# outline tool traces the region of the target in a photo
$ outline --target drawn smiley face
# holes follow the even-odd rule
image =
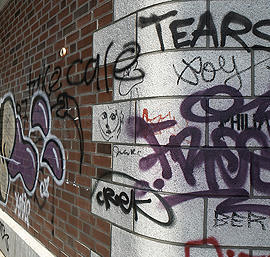
[[[119,112],[116,110],[112,111],[104,111],[100,114],[99,119],[99,127],[102,137],[107,141],[114,137],[118,138],[119,135],[121,131],[121,125],[123,122],[123,115],[121,111]]]

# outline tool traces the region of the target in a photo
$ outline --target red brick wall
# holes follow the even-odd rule
[[[46,93],[51,107],[56,106],[51,112],[52,126],[51,134],[59,138],[65,151],[66,165],[65,181],[61,186],[55,183],[46,168],[40,168],[36,189],[32,195],[26,194],[31,206],[29,218],[29,226],[15,213],[16,203],[15,193],[24,194],[25,188],[20,177],[15,181],[10,181],[9,193],[6,203],[1,205],[3,209],[57,256],[90,256],[90,248],[102,256],[110,256],[111,229],[110,224],[91,214],[90,198],[91,184],[91,178],[98,176],[111,167],[111,144],[92,143],[91,139],[92,129],[92,105],[97,103],[110,102],[112,98],[112,65],[107,68],[108,75],[107,79],[110,89],[108,93],[106,91],[104,67],[100,67],[98,77],[100,90],[97,90],[97,75],[89,85],[84,84],[78,85],[69,85],[66,77],[69,68],[75,60],[82,59],[84,64],[75,64],[69,71],[71,81],[80,81],[83,77],[86,63],[92,55],[93,32],[111,23],[113,19],[113,1],[103,0],[13,0],[7,2],[0,12],[0,33],[1,37],[0,60],[0,74],[1,78],[0,93],[2,98],[7,92],[12,92],[16,106],[16,111],[22,122],[23,132],[26,137],[29,131],[29,121],[30,103],[34,93],[38,88],[38,83],[35,84],[34,89],[29,91],[29,75],[34,82],[41,75],[39,89]],[[49,198],[40,196],[40,185],[49,175],[50,179],[48,190]],[[30,136],[39,150],[41,149],[40,134],[36,132]],[[61,105],[57,99],[61,93],[67,93],[71,98]],[[60,49],[66,45],[68,52],[65,58],[59,56]],[[48,70],[47,75],[42,77],[44,66]],[[56,83],[52,90],[48,89],[52,78],[51,84]],[[56,82],[60,68],[61,72],[60,80]],[[91,77],[91,69],[89,67],[87,76]],[[61,111],[57,114],[58,106],[62,106]],[[83,130],[83,139],[79,132]],[[79,116],[81,124],[77,121]],[[54,71],[59,71],[53,76]]]

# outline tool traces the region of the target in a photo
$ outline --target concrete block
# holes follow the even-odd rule
[[[131,207],[129,211],[124,212],[121,208],[129,209],[130,203],[132,207],[131,188],[121,186],[110,183],[97,180],[92,180],[92,197],[91,201],[92,201],[91,207],[92,209],[92,213],[97,215],[100,217],[120,226],[124,227],[124,228],[132,230],[133,226],[133,208]],[[121,198],[121,203],[127,201],[123,205],[123,207],[119,207],[119,202],[117,206],[116,202],[118,202],[119,194]],[[111,194],[111,197],[108,195]]]
[[[260,96],[269,91],[270,89],[270,53],[269,53],[265,51],[260,51],[258,50],[254,52],[254,84],[255,94],[256,96]]]
[[[131,146],[123,145],[115,145],[113,148],[113,170],[116,172],[120,172],[121,174],[116,173],[112,176],[114,181],[141,188],[146,183],[151,189],[160,190],[164,192],[179,193],[189,193],[208,190],[208,187],[206,179],[204,165],[199,165],[194,167],[192,175],[194,176],[195,184],[191,185],[189,184],[179,163],[172,160],[170,152],[165,153],[165,157],[170,167],[171,176],[169,179],[168,170],[162,168],[160,158],[154,157],[155,151],[150,147]],[[186,158],[190,150],[184,149],[172,148],[174,153],[181,155],[181,154]],[[164,183],[160,188],[159,183]],[[185,166],[184,161],[181,165]],[[142,183],[136,182],[141,181]]]
[[[134,123],[135,117],[134,108],[134,102],[126,102],[122,103],[108,104],[101,105],[97,105],[93,106],[93,141],[116,142],[121,142],[130,143],[134,142]]]
[[[269,196],[269,188],[270,178],[269,169],[269,165],[264,165],[265,161],[268,164],[270,160],[268,156],[268,154],[269,150],[267,150],[261,149],[263,150],[258,150],[254,151],[252,156],[253,158],[253,162],[256,163],[252,168],[252,173],[254,174],[253,179],[253,194],[256,196]]]
[[[129,42],[135,42],[135,33],[136,29],[135,24],[135,14],[102,29],[93,33],[93,55],[95,58],[98,53],[100,56],[100,65],[103,65],[106,52],[108,48],[107,62],[107,63],[111,63],[115,61],[118,55],[120,55],[123,50],[124,45]],[[108,49],[109,45],[113,41],[113,45]]]
[[[194,5],[194,1],[176,2],[178,3],[172,2],[168,4],[158,5],[139,12],[138,15],[138,42],[141,47],[142,53],[146,53],[154,51],[176,49],[180,48],[181,43],[185,42],[186,46],[181,46],[181,50],[191,46],[185,41],[192,41],[193,37],[192,34],[197,28],[201,13],[206,12],[206,1],[202,1],[197,1]],[[206,47],[206,36],[201,36],[196,43],[196,47]],[[160,32],[158,32],[157,26],[160,26]],[[186,20],[180,24],[179,20]],[[180,33],[185,33],[185,37],[184,35],[179,36]],[[173,34],[177,38],[174,40]],[[157,23],[156,20],[162,20]],[[178,40],[177,37],[181,37]]]
[[[134,223],[134,231],[140,234],[157,239],[175,242],[184,243],[195,238],[203,238],[203,218],[204,202],[202,198],[187,201],[177,204],[175,200],[177,196],[173,195],[173,196],[164,195],[161,193],[155,194],[150,192],[141,197],[141,199],[151,199],[151,203],[147,204],[140,204],[139,207],[142,211],[138,211],[138,221]],[[170,214],[174,216],[175,220],[170,224]],[[165,206],[162,202],[162,197],[167,203],[168,205],[166,209]],[[135,193],[142,195],[144,192],[137,192]],[[173,206],[170,210],[169,206]],[[185,200],[185,197],[181,198]]]
[[[192,144],[193,147],[205,145],[205,134],[206,112],[199,106],[196,108],[192,108],[192,112],[196,115],[203,118],[203,123],[194,122],[186,120],[182,115],[182,112],[188,111],[186,109],[182,110],[181,107],[183,103],[183,99],[157,99],[153,100],[146,100],[137,102],[137,116],[150,126],[153,126],[152,124],[156,124],[152,129],[155,137],[157,141],[160,145],[167,145],[179,147],[180,146],[188,146]],[[141,144],[145,144],[148,139],[147,137],[150,132],[147,134],[143,134],[136,138],[136,143]],[[176,140],[170,140],[173,138],[180,138],[182,134],[186,136],[181,144],[173,142]],[[136,124],[138,131],[141,131],[140,124]],[[169,124],[162,127],[161,124],[165,122],[165,123]],[[198,102],[196,106],[200,104],[199,97]],[[185,133],[186,129],[190,132]],[[197,140],[193,140],[195,136]],[[150,144],[158,144],[153,142]],[[163,129],[161,128],[166,127]]]
[[[242,254],[244,253],[248,255],[248,250],[244,250],[234,249],[233,250],[219,247],[219,245],[215,245],[210,248],[211,244],[210,242],[206,248],[205,244],[203,247],[197,246],[186,247],[186,257],[195,257],[199,256],[202,257],[227,256],[242,256],[244,255],[239,255],[240,253]],[[212,238],[208,241],[213,241],[216,239],[212,239]],[[196,242],[196,241],[197,240],[193,241]],[[232,254],[237,254],[235,255]]]
[[[166,257],[185,256],[184,247],[175,245],[165,244],[161,242],[154,241],[147,239],[123,230],[115,226],[112,226],[112,237],[111,256],[114,257],[124,256],[141,257],[158,257],[162,256]]]
[[[263,257],[266,256],[264,257],[268,256],[269,257],[270,255],[270,250],[253,250],[253,256]]]
[[[114,20],[117,20],[121,18],[139,10],[146,7],[160,3],[164,2],[164,0],[146,0],[142,1],[138,0],[131,1],[127,0],[115,0],[114,3]]]
[[[202,90],[204,91],[218,85],[226,84],[239,91],[244,96],[250,96],[251,92],[251,74],[250,70],[251,64],[251,59],[250,54],[245,51],[224,51],[215,50],[211,51],[191,51],[165,52],[149,55],[141,56],[138,58],[137,69],[143,70],[144,76],[143,80],[139,83],[138,81],[126,83],[124,87],[129,87],[131,94],[122,95],[118,93],[121,85],[118,80],[114,80],[114,99],[127,99],[131,97],[135,98],[166,96],[180,96],[178,95],[188,96]],[[126,92],[129,90],[120,88],[120,90]],[[201,91],[199,95],[204,94]]]
[[[221,31],[221,27],[222,21],[226,21],[225,23],[223,22],[224,27],[229,28],[233,30],[241,31],[248,30],[238,35],[242,43],[234,38],[230,36],[226,37],[225,47],[239,47],[243,48],[245,44],[247,48],[255,45],[259,45],[268,47],[270,43],[266,40],[261,38],[254,35],[252,31],[252,26],[258,22],[262,20],[268,19],[270,7],[269,1],[265,0],[254,1],[250,0],[246,1],[236,1],[228,1],[224,4],[225,1],[210,1],[210,11],[212,15],[214,23],[218,32]],[[268,29],[259,26],[258,31],[262,32],[267,34]],[[229,12],[234,12],[234,14],[229,14]],[[219,35],[219,41],[222,39]],[[213,45],[211,41],[209,42]]]
[[[226,213],[216,215],[215,211],[218,205],[226,199],[209,199],[208,203],[207,232],[207,237],[215,237],[220,245],[224,245],[246,247],[268,247],[270,234],[269,232],[270,226],[270,221],[269,216],[265,213],[263,214],[264,209],[269,209],[269,205],[270,201],[266,199],[250,199],[242,202],[239,196],[239,201],[234,204],[229,203],[226,207]]]

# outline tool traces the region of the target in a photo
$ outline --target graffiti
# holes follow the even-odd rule
[[[201,15],[198,22],[197,29],[192,32],[192,38],[183,41],[179,41],[185,39],[187,35],[187,32],[178,30],[184,27],[190,26],[194,23],[195,19],[191,17],[186,19],[175,20],[170,23],[169,28],[171,32],[174,45],[176,49],[187,46],[194,47],[201,36],[210,36],[212,39],[215,47],[226,47],[226,41],[229,36],[241,45],[247,52],[251,52],[252,49],[258,49],[268,51],[270,51],[270,48],[262,45],[253,45],[250,48],[240,36],[251,32],[258,38],[269,41],[270,37],[269,35],[260,31],[262,27],[270,25],[270,20],[260,20],[253,25],[251,21],[246,17],[238,13],[230,11],[222,18],[220,30],[220,43],[218,37],[218,33],[212,15],[209,11],[207,11]],[[174,16],[178,13],[176,9],[160,16],[153,14],[149,17],[139,17],[139,25],[142,29],[155,23],[155,25],[160,45],[160,48],[163,52],[165,49],[160,22]],[[236,24],[243,27],[242,29],[235,29],[231,28],[232,24]]]
[[[130,42],[123,45],[124,50],[118,54],[114,62],[113,73],[114,78],[120,81],[119,92],[120,95],[127,95],[134,87],[142,82],[145,75],[144,71],[138,67],[138,58],[141,50],[139,44],[134,42]],[[97,80],[97,90],[100,90],[99,83],[100,56],[101,55],[97,54],[96,58],[90,58],[84,67],[84,74],[80,81],[71,81],[70,77],[72,68],[76,65],[83,65],[84,60],[80,59],[75,60],[69,67],[67,71],[66,79],[69,85],[78,86],[84,84],[89,85],[94,80],[95,76]],[[108,54],[113,44],[113,40],[108,46],[106,50],[104,59],[105,77],[105,82],[107,94],[109,91],[107,72],[107,62]],[[94,70],[91,75],[89,80],[88,78],[88,71],[89,65],[95,63]],[[128,58],[127,53],[130,53],[132,58],[134,58],[127,63],[122,61],[123,58]],[[132,85],[127,85],[124,81],[135,81],[138,80],[140,81]],[[132,57],[133,53],[136,56]]]
[[[145,73],[141,68],[138,68],[138,58],[141,51],[139,44],[132,42],[129,43],[124,45],[124,49],[122,53],[120,53],[116,59],[114,66],[114,78],[118,80],[120,80],[118,91],[119,91],[119,95],[124,96],[128,95],[131,91],[131,90],[144,81]],[[124,65],[120,63],[121,57],[122,57],[129,52],[132,54],[136,53],[136,54],[133,60],[128,64],[127,64],[123,67],[118,67]],[[136,82],[134,84],[134,81],[138,81]]]
[[[123,51],[119,53],[114,63],[113,71],[113,75],[116,80],[120,81],[119,91],[121,95],[127,95],[134,87],[142,82],[145,75],[144,71],[138,67],[138,59],[140,52],[140,47],[137,43],[129,42],[123,46]],[[62,73],[62,68],[59,66],[55,67],[51,75],[50,70],[51,66],[49,64],[46,68],[44,63],[42,69],[37,78],[32,78],[32,72],[30,68],[29,72],[27,85],[28,91],[28,99],[24,99],[19,103],[16,104],[16,111],[19,116],[22,116],[22,121],[28,121],[27,111],[29,106],[29,101],[33,96],[35,91],[42,91],[46,94],[48,99],[50,99],[52,94],[58,92],[62,87],[62,83],[60,80]],[[96,58],[91,57],[85,64],[83,59],[77,59],[67,68],[66,79],[67,83],[71,86],[78,86],[83,84],[90,85],[96,77],[97,90],[100,90],[99,84],[100,56],[98,53]],[[80,166],[79,171],[81,174],[81,170],[84,156],[84,139],[79,106],[75,98],[66,92],[58,94],[56,103],[51,106],[51,110],[55,110],[58,118],[64,119],[68,118],[72,120],[78,132],[80,143]],[[106,91],[109,92],[107,58],[108,58],[108,54],[114,42],[111,42],[107,47],[104,60],[105,78]],[[82,78],[77,81],[72,81],[72,73],[77,65],[84,65],[84,72]],[[112,136],[109,132],[110,130],[106,129],[100,131],[105,140],[109,140]],[[123,65],[122,58],[126,58],[129,53],[133,59]],[[136,81],[131,85],[124,82]],[[24,107],[24,112],[22,115],[22,104]],[[122,130],[116,130],[116,134]],[[121,127],[121,121],[118,125]],[[136,56],[132,57],[133,53]],[[92,69],[92,64],[95,67]]]
[[[66,78],[69,85],[77,86],[82,84],[84,83],[89,86],[94,79],[96,75],[97,77],[97,87],[98,91],[100,89],[99,86],[99,62],[100,58],[98,53],[96,58],[90,58],[85,65],[84,74],[83,78],[79,81],[71,81],[69,75],[70,77],[70,72],[73,66],[75,66],[75,64],[83,64],[83,60],[82,59],[78,59],[73,62],[68,68]],[[93,63],[95,63],[95,67],[92,75],[88,81],[87,79],[87,73],[88,67]]]
[[[29,200],[26,195],[26,193],[20,194],[16,192],[15,193],[15,201],[16,199],[15,209],[14,213],[17,214],[18,218],[23,220],[27,225],[28,229],[29,227],[29,217],[31,209],[31,205]]]
[[[110,209],[111,205],[119,206],[123,213],[128,214],[133,210],[134,212],[134,217],[135,221],[138,221],[138,213],[144,216],[148,219],[157,224],[161,226],[172,226],[175,220],[174,214],[172,208],[167,204],[166,200],[155,191],[150,188],[148,183],[143,181],[138,180],[124,173],[120,172],[113,171],[113,172],[104,173],[100,178],[100,179],[104,178],[109,175],[112,175],[122,177],[134,182],[135,186],[139,189],[138,192],[132,188],[130,191],[130,198],[127,193],[123,192],[119,194],[115,194],[114,190],[108,187],[103,187],[103,190],[96,193],[100,180],[97,180],[91,192],[91,199],[96,194],[97,203],[101,206],[105,205],[106,210]],[[139,205],[142,204],[149,204],[153,201],[150,198],[145,200],[141,200],[137,199],[140,198],[148,192],[152,193],[154,197],[158,199],[163,208],[166,212],[167,221],[159,220],[153,217],[144,211]]]
[[[52,176],[55,182],[59,185],[63,183],[65,175],[65,156],[62,144],[58,138],[51,134],[51,110],[47,96],[44,92],[36,91],[33,96],[30,106],[29,125],[30,127],[28,137],[24,135],[20,116],[16,113],[14,100],[12,94],[6,94],[1,105],[1,116],[4,122],[1,123],[2,127],[1,172],[1,203],[6,204],[7,196],[9,189],[10,180],[13,181],[20,178],[28,195],[33,195],[36,188],[40,168],[46,167]],[[35,144],[30,137],[35,131],[39,131],[41,135],[42,146],[40,152]]]
[[[121,132],[121,130],[124,118],[124,114],[120,111],[116,110],[112,111],[107,110],[109,111],[105,111],[100,114],[98,122],[100,132],[103,138],[107,141],[108,141],[113,138],[118,138],[118,137]]]
[[[83,162],[84,150],[84,143],[83,132],[82,128],[81,121],[79,106],[75,98],[69,95],[65,92],[58,95],[56,104],[52,105],[51,108],[53,109],[57,108],[56,111],[56,116],[62,119],[69,118],[73,121],[75,125],[79,135],[80,143],[80,168],[79,172],[81,173],[81,167]],[[75,111],[75,115],[74,115],[70,113],[71,110]]]
[[[231,76],[224,80],[224,84],[228,84],[229,80],[235,76],[239,79],[239,84],[238,91],[242,86],[242,80],[241,75],[237,67],[234,55],[231,58],[231,63],[232,69],[225,68],[226,64],[225,57],[221,56],[218,57],[218,67],[215,67],[212,62],[202,62],[202,57],[199,56],[194,58],[189,62],[184,59],[182,61],[186,67],[179,72],[174,64],[173,67],[175,72],[178,77],[177,84],[179,85],[180,80],[184,81],[190,85],[198,85],[200,80],[199,75],[201,76],[202,81],[206,82],[210,82],[214,81],[216,76],[217,72],[223,72]]]
[[[142,151],[138,151],[134,148],[127,150],[125,149],[121,151],[118,146],[113,146],[113,152],[115,153],[115,157],[121,156],[122,155],[127,156],[131,156],[136,155],[140,156],[141,152]]]
[[[259,216],[251,212],[248,212],[246,217],[242,214],[238,214],[235,212],[234,212],[230,215],[220,214],[216,212],[215,213],[214,227],[218,227],[226,225],[230,225],[233,227],[242,227],[245,225],[249,228],[251,228],[251,224],[255,224],[255,223],[259,224],[262,230],[266,230],[265,224],[262,222],[267,218],[263,216]]]
[[[42,70],[39,75],[37,79],[32,79],[31,68],[29,71],[29,78],[27,83],[28,91],[28,99],[24,99],[20,102],[25,105],[25,112],[22,118],[24,121],[28,121],[28,117],[26,113],[28,109],[28,101],[33,97],[35,90],[44,92],[47,96],[48,99],[50,99],[52,93],[55,93],[60,90],[62,86],[62,82],[59,81],[61,76],[62,70],[60,66],[57,66],[54,70],[51,76],[49,75],[50,65],[45,68],[44,64]],[[71,96],[65,92],[61,93],[57,96],[57,102],[51,106],[51,110],[57,108],[56,112],[56,116],[61,119],[70,118],[74,123],[78,131],[80,142],[80,151],[81,155],[80,160],[80,173],[81,171],[81,166],[83,161],[84,151],[84,144],[79,107],[75,98]],[[16,108],[18,115],[21,116],[21,104],[17,103]],[[46,81],[48,77],[48,82]],[[75,114],[72,113],[73,110]]]
[[[15,141],[15,118],[13,104],[12,99],[9,94],[2,103],[1,106],[0,113],[1,121],[0,125],[1,135],[1,146],[0,151],[1,155],[0,170],[0,181],[1,179],[0,187],[1,191],[0,192],[0,202],[6,202],[8,191],[9,183],[8,166],[8,162],[12,162],[17,165],[21,163],[16,161],[11,158]]]
[[[5,240],[6,250],[9,251],[9,244],[8,242],[9,238],[9,234],[6,233],[5,225],[0,221],[0,233],[2,240]]]
[[[40,195],[43,199],[45,197],[48,198],[49,196],[48,188],[49,184],[50,178],[48,175],[48,177],[43,180],[45,181],[41,181],[40,184]]]
[[[162,36],[162,31],[160,23],[163,20],[176,15],[178,11],[174,10],[162,15],[158,16],[154,14],[153,14],[149,17],[139,17],[139,25],[142,29],[143,28],[147,27],[153,24],[155,24],[156,29],[160,44],[161,50],[164,51],[165,49]]]
[[[157,124],[163,121],[168,120],[172,120],[176,121],[176,117],[171,114],[171,111],[168,111],[168,113],[164,115],[160,114],[157,115],[152,118],[149,117],[149,113],[147,108],[144,108],[143,111],[142,117],[145,121],[145,122],[153,124]],[[170,134],[175,135],[176,133],[176,126],[178,129],[182,129],[181,128],[177,123],[173,126],[168,128]],[[162,132],[161,131],[157,131],[153,134],[157,135],[161,135]],[[166,129],[162,130],[164,132],[165,130]],[[187,125],[188,125],[187,121],[186,124]]]
[[[51,94],[60,90],[62,86],[62,82],[59,81],[62,72],[60,66],[55,67],[55,68],[51,76],[49,75],[50,67],[52,66],[48,65],[45,69],[45,65],[43,62],[43,66],[41,71],[39,74],[38,78],[34,79],[32,79],[32,73],[31,69],[29,70],[27,86],[28,88],[28,93],[29,101],[31,96],[33,96],[34,92],[40,90],[46,93],[47,97],[50,98]],[[21,103],[25,103],[26,107],[25,109],[27,110],[27,103],[28,103],[27,99],[23,99]],[[47,78],[49,78],[48,85],[46,82]],[[27,115],[24,115],[25,119],[27,119]]]
[[[200,197],[215,197],[226,196],[228,198],[217,206],[216,210],[218,214],[237,212],[254,212],[269,216],[270,206],[261,204],[238,204],[249,199],[249,193],[243,187],[248,177],[248,171],[251,175],[250,178],[253,188],[259,192],[270,194],[269,183],[262,180],[260,174],[262,169],[269,170],[269,159],[268,154],[269,145],[267,135],[261,130],[250,128],[243,131],[239,132],[227,127],[220,127],[213,130],[211,134],[211,138],[213,142],[213,146],[207,146],[199,147],[201,144],[201,132],[199,128],[188,126],[181,131],[175,136],[171,134],[168,145],[162,146],[160,145],[154,133],[161,130],[166,129],[175,125],[177,121],[169,120],[154,124],[148,124],[141,117],[136,117],[136,136],[144,138],[154,151],[154,153],[140,159],[139,166],[142,171],[149,170],[156,162],[160,163],[162,171],[162,178],[156,179],[153,184],[154,188],[161,189],[165,186],[165,181],[170,179],[173,175],[169,162],[165,153],[169,153],[173,161],[179,164],[188,185],[195,186],[197,182],[194,175],[194,169],[204,164],[207,184],[209,190],[169,196],[165,197],[166,201],[172,206],[179,204],[185,201]],[[189,121],[200,123],[220,122],[239,113],[257,108],[255,115],[255,122],[261,122],[269,119],[269,111],[267,110],[269,103],[268,92],[254,100],[244,105],[243,97],[239,91],[229,86],[223,85],[219,85],[206,90],[198,92],[186,98],[181,105],[180,110],[182,117]],[[198,95],[212,97],[221,93],[229,95],[235,102],[225,110],[216,110],[210,107],[207,102],[207,97],[197,97]],[[246,145],[249,139],[255,139],[261,147],[261,155],[249,150]],[[193,113],[193,105],[201,100],[201,105],[208,117],[200,116]],[[224,181],[228,189],[220,189],[215,172],[215,165],[217,165]],[[180,145],[187,136],[191,138],[187,156],[186,158]],[[228,137],[235,142],[235,150],[237,154],[232,151],[223,139],[224,137]],[[231,196],[239,196],[234,198]]]
[[[185,244],[185,257],[192,257],[190,250],[193,246],[194,247],[202,245],[213,245],[215,249],[216,253],[218,257],[236,257],[235,253],[233,250],[229,249],[226,251],[226,255],[223,254],[223,251],[216,238],[212,237],[211,237],[204,239],[200,240],[190,241]],[[265,255],[263,256],[252,256],[243,252],[238,253],[238,257],[266,257]],[[270,256],[269,254],[268,257]]]

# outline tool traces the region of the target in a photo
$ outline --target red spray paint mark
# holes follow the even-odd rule
[[[193,246],[203,245],[205,244],[214,246],[218,257],[236,257],[235,253],[234,251],[230,249],[226,251],[226,255],[224,256],[221,249],[219,244],[217,240],[213,237],[210,237],[205,240],[204,239],[200,240],[190,241],[185,244],[185,257],[196,257],[190,255],[190,248]],[[252,256],[248,254],[241,252],[238,255],[238,257],[267,257],[266,255],[260,256]],[[270,257],[270,255],[267,256]]]

